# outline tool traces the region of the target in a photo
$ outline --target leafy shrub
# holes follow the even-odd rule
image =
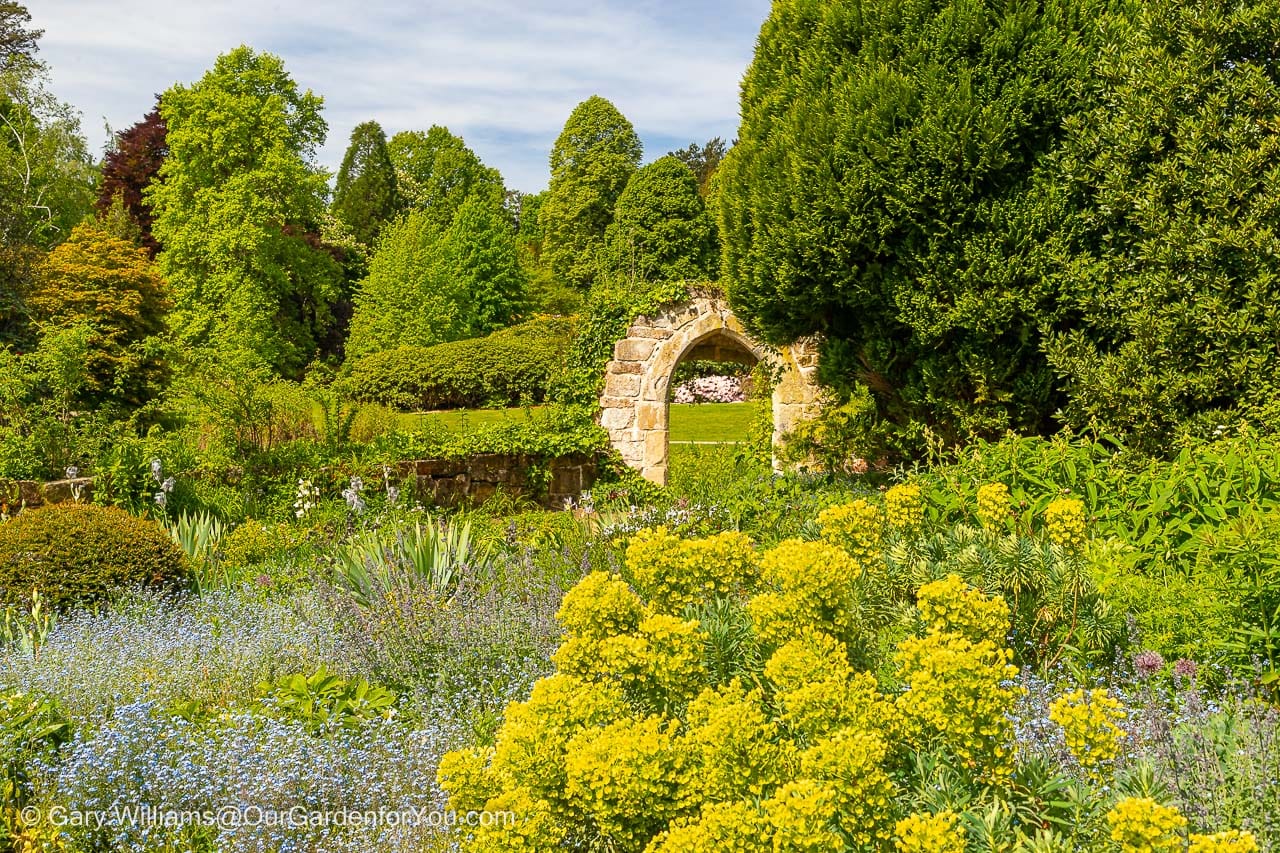
[[[722,376],[717,375],[694,378],[678,384],[674,388],[671,401],[680,404],[709,402],[714,403],[733,403],[746,401],[746,393],[743,380],[739,377]]]
[[[258,691],[263,694],[263,703],[285,719],[301,723],[309,730],[317,733],[339,728],[356,729],[375,719],[392,717],[397,696],[393,693],[362,678],[348,679],[330,672],[323,665],[310,676],[298,673],[281,677],[274,682],[262,682]]]
[[[54,702],[22,693],[0,689],[0,818],[0,845],[9,845],[3,849],[60,849],[39,845],[46,827],[41,824],[40,815],[33,821],[21,811],[33,795],[30,765],[37,760],[49,758],[51,753],[71,736],[71,725]]]
[[[1280,671],[1280,483],[1280,440],[1244,430],[1206,442],[1188,442],[1167,460],[1152,460],[1113,443],[1062,436],[1052,439],[1010,438],[994,443],[975,442],[950,464],[929,470],[919,477],[933,521],[947,523],[970,519],[976,502],[978,517],[991,534],[1015,532],[1020,539],[1041,526],[1059,543],[1053,563],[1083,566],[1088,584],[1100,590],[1119,616],[1132,613],[1145,645],[1167,655],[1248,666],[1256,655],[1269,670]],[[1185,601],[1198,601],[1196,619],[1185,618]],[[1016,601],[1014,587],[1004,587],[1006,596]],[[1006,577],[1015,581],[1021,573],[1005,571]]]
[[[607,433],[594,421],[595,407],[552,405],[535,410],[526,417],[506,418],[499,422],[481,425],[458,433],[448,430],[396,433],[377,445],[378,457],[387,462],[400,461],[406,459],[441,458],[455,459],[477,454],[497,453],[524,454],[542,459],[579,453],[593,453],[607,446]]]
[[[54,607],[88,603],[102,598],[115,589],[136,585],[173,586],[185,581],[187,570],[185,557],[163,528],[154,522],[138,518],[116,508],[74,504],[62,504],[33,509],[0,526],[0,596],[15,604],[37,587]]]
[[[682,281],[652,283],[634,282],[624,286],[600,283],[591,288],[584,311],[577,319],[576,330],[562,370],[557,375],[553,383],[552,398],[561,402],[597,406],[605,378],[605,369],[614,352],[615,344],[626,336],[626,331],[638,316],[655,312],[664,304],[682,301],[690,297],[690,285]]]
[[[1035,762],[1020,746],[1028,732],[1043,732],[1053,725],[1043,710],[1031,729],[1017,711],[1027,693],[1004,639],[1010,607],[951,576],[919,588],[913,621],[923,629],[898,644],[895,675],[885,680],[853,667],[849,642],[829,633],[849,625],[857,602],[839,587],[854,573],[854,560],[830,542],[788,542],[758,557],[767,587],[747,604],[791,594],[830,612],[806,624],[781,620],[774,631],[783,641],[764,665],[759,688],[738,680],[712,685],[713,670],[695,655],[698,626],[660,615],[618,575],[595,571],[566,595],[559,616],[566,637],[553,659],[558,671],[534,685],[528,700],[511,704],[491,744],[458,750],[442,758],[438,778],[454,809],[516,810],[515,827],[478,830],[459,839],[464,853],[520,848],[665,853],[730,849],[749,851],[847,850],[963,851],[971,838],[984,850],[1103,850],[1149,834],[1183,851],[1188,828],[1215,832],[1240,820],[1220,813],[1184,820],[1163,789],[1146,798],[1141,772],[1121,776],[1111,764],[1124,708],[1101,692],[1072,692],[1045,704],[1066,728],[1066,745],[1084,757],[1090,778],[1070,778]],[[687,569],[682,560],[665,560],[659,546],[670,534],[641,536],[628,561],[659,559],[660,567],[627,566],[635,578]],[[1228,830],[1213,836],[1191,835],[1192,849],[1254,849],[1250,832]],[[679,577],[648,580],[658,592],[681,587]]]
[[[221,540],[221,562],[232,567],[257,565],[281,556],[299,545],[297,532],[282,524],[269,524],[252,519],[248,519],[236,527]]]
[[[99,451],[110,432],[100,411],[83,411],[79,398],[89,379],[88,364],[92,329],[87,324],[48,328],[33,351],[19,354],[0,346],[0,477],[31,479],[61,477],[66,468],[73,465],[83,468]]]
[[[502,407],[527,402],[537,403],[547,399],[550,380],[562,367],[575,324],[567,318],[540,318],[482,337],[423,347],[402,347],[365,356],[350,365],[342,386],[351,397],[404,409],[438,409],[480,407]]]

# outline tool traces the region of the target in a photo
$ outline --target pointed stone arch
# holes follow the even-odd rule
[[[668,305],[651,317],[641,315],[628,329],[627,337],[615,344],[613,359],[608,364],[599,420],[626,463],[651,481],[665,486],[667,476],[669,395],[671,375],[681,360],[688,358],[728,361],[764,362],[771,367],[777,379],[772,396],[774,446],[798,423],[817,414],[820,406],[816,343],[808,340],[784,347],[771,347],[748,333],[720,294],[697,294],[685,302]]]

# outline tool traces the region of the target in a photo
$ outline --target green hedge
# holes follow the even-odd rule
[[[29,601],[33,588],[38,588],[47,601],[58,607],[89,604],[105,597],[113,590],[137,585],[177,587],[186,581],[187,569],[185,556],[159,524],[116,508],[93,505],[63,504],[26,510],[8,522],[0,523],[0,604],[19,604]]]
[[[356,400],[380,403],[402,409],[421,410],[507,406],[545,401],[551,378],[561,369],[576,327],[573,318],[544,317],[481,337],[425,347],[403,347],[369,355],[350,364],[341,384],[344,394]]]

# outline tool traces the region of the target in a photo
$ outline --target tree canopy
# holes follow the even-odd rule
[[[103,226],[90,220],[76,227],[67,240],[53,250],[38,266],[28,303],[35,319],[46,326],[74,327],[86,326],[92,329],[86,365],[88,400],[98,405],[110,399],[137,406],[146,396],[146,383],[160,371],[160,362],[140,344],[163,330],[165,313],[170,306],[168,288],[145,250],[109,234]]]
[[[153,213],[144,196],[145,189],[157,178],[168,152],[166,127],[158,105],[141,120],[132,126],[116,134],[113,148],[104,156],[96,206],[100,216],[105,216],[118,198],[130,217],[139,229],[141,243],[153,258],[160,248],[152,233]]]
[[[39,31],[24,28],[30,17],[25,8],[13,2],[0,2],[0,237],[0,344],[30,343],[24,296],[30,285],[32,268],[40,253],[67,238],[72,228],[90,211],[93,195],[94,171],[75,111],[48,92],[45,66],[35,60]]]
[[[244,350],[284,375],[296,375],[316,356],[318,343],[332,322],[331,306],[340,294],[342,271],[313,235],[326,208],[326,174],[314,164],[314,153],[326,134],[319,96],[300,90],[278,57],[241,47],[225,55],[196,84],[174,86],[161,97],[161,114],[166,124],[169,156],[145,195],[155,213],[154,234],[164,248],[157,259],[175,294],[171,324],[183,344]]]
[[[700,196],[707,197],[712,178],[716,173],[727,152],[726,142],[718,136],[701,145],[693,142],[685,148],[669,153],[687,166],[695,175]]]
[[[847,3],[834,0],[778,0],[761,32],[756,56],[743,83],[740,138],[723,165],[721,204],[725,273],[732,302],[750,325],[775,342],[819,332],[826,336],[823,373],[838,385],[859,381],[875,392],[879,417],[907,442],[919,442],[922,426],[949,441],[1019,430],[1046,430],[1060,401],[1039,331],[1058,309],[1044,278],[1041,242],[1059,203],[1048,176],[1052,156],[1066,134],[1066,120],[1086,107],[1102,3],[1050,0],[1037,7],[1018,0],[918,0]]]
[[[385,133],[377,122],[369,121],[356,126],[337,177],[331,209],[335,217],[349,229],[355,238],[366,247],[373,247],[383,226],[398,214],[402,206],[394,168],[389,154]]]
[[[614,206],[630,178],[637,170],[642,154],[641,142],[630,122],[610,102],[599,96],[594,96],[575,107],[550,153],[551,180],[539,213],[544,238],[542,255],[549,268],[561,280],[580,288],[587,288],[594,279],[606,229],[613,219]]]
[[[12,0],[0,0],[0,73],[12,71],[19,66],[33,63],[38,49],[38,42],[44,31],[27,28],[31,18],[29,11],[22,5]]]
[[[424,346],[486,334],[509,323],[524,302],[527,281],[519,263],[515,235],[494,198],[480,193],[465,200],[447,229],[438,230],[435,210],[413,209],[388,227],[370,262],[369,273],[358,289],[346,352],[349,360],[402,346]]]
[[[495,204],[501,205],[504,191],[502,178],[497,170],[487,167],[462,139],[441,126],[434,126],[425,133],[410,131],[398,133],[390,140],[388,150],[395,169],[401,192],[408,206],[425,212],[437,230],[445,230],[468,198],[474,195],[491,196]]]
[[[1103,94],[1088,110],[1070,119],[1055,171],[1055,190],[1065,210],[1064,222],[1055,228],[1047,274],[1056,292],[1062,320],[1047,331],[1047,355],[1067,394],[1062,420],[1071,427],[1127,436],[1131,444],[1159,453],[1179,429],[1211,437],[1241,420],[1272,430],[1280,412],[1280,130],[1280,3],[1215,0],[1193,3],[1157,0],[1106,17],[1104,49],[1097,51],[1094,74]]]
[[[711,279],[717,277],[718,247],[715,225],[700,196],[696,177],[685,164],[671,154],[640,169],[631,179],[617,201],[613,220],[607,228],[601,258],[601,274],[611,281],[629,283]]]

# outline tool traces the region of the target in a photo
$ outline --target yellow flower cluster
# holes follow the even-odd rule
[[[558,819],[549,803],[536,797],[526,787],[514,787],[495,796],[487,802],[486,807],[490,812],[511,814],[516,817],[513,826],[501,820],[480,826],[465,847],[468,853],[544,853],[549,850],[560,849],[568,833],[567,824]]]
[[[707,689],[688,705],[686,743],[702,768],[695,780],[702,800],[708,802],[761,798],[794,775],[799,762],[799,753],[794,744],[782,737],[779,725],[769,717],[762,692],[758,689],[747,692],[737,680],[719,690]]]
[[[652,613],[620,578],[599,572],[589,575],[566,595],[558,616],[567,634],[552,658],[559,671],[591,681],[611,681],[619,684],[631,696],[657,708],[686,701],[701,690],[705,677],[701,654],[705,638],[695,621],[687,621],[662,613]],[[592,595],[599,606],[592,609]]]
[[[843,840],[833,828],[838,812],[837,793],[830,784],[811,779],[798,779],[782,786],[775,795],[763,804],[773,830],[773,850],[783,853],[841,853],[845,848]]]
[[[885,519],[883,511],[876,505],[864,499],[859,499],[850,503],[826,508],[818,515],[818,523],[825,538],[843,547],[860,566],[868,566],[879,557]]]
[[[910,638],[900,643],[894,659],[909,690],[897,698],[897,708],[907,728],[907,737],[918,749],[937,739],[977,776],[995,780],[1006,778],[1012,770],[1013,755],[1009,747],[1013,736],[1010,714],[1020,689],[1004,685],[1018,674],[1009,649],[989,639],[974,639],[991,631],[989,614],[975,620],[960,620],[959,624],[968,634],[952,630],[948,619],[930,620],[929,632],[923,638]],[[927,600],[934,600],[939,611],[950,614],[954,608],[945,596],[961,592],[953,575],[920,595]],[[980,610],[987,602],[978,592],[964,592],[965,596],[977,595]]]
[[[843,640],[856,634],[857,593],[854,585],[859,573],[858,568],[846,552],[831,542],[788,540],[765,553],[761,559],[762,579],[776,591],[758,594],[748,605],[748,610],[760,638],[768,644],[781,645],[807,628],[827,633]]]
[[[1012,501],[1010,492],[1007,486],[1001,483],[988,483],[979,487],[977,494],[977,507],[978,517],[984,528],[997,531],[1003,531],[1012,514]]]
[[[737,532],[727,532],[703,539],[683,539],[664,527],[637,532],[626,551],[626,563],[638,590],[656,611],[679,615],[687,605],[748,590],[759,573],[752,544],[746,536]]]
[[[885,497],[885,506],[888,523],[891,527],[910,533],[919,531],[924,521],[924,506],[921,488],[913,484],[899,484],[887,490]]]
[[[998,645],[1004,642],[1010,626],[1010,612],[1003,598],[986,596],[963,581],[959,576],[952,574],[943,579],[921,586],[917,594],[917,606],[928,630],[933,633],[957,633],[974,642],[986,640]]]
[[[450,801],[451,808],[461,812],[482,810],[486,802],[500,793],[496,780],[489,771],[495,754],[493,747],[470,747],[446,753],[438,765],[437,778],[441,785],[454,793]]]
[[[567,632],[582,637],[600,639],[628,634],[635,631],[644,615],[644,604],[619,575],[597,571],[586,576],[565,595],[556,618]]]
[[[1118,757],[1121,742],[1126,733],[1117,725],[1127,717],[1120,702],[1101,689],[1088,691],[1077,689],[1058,698],[1049,705],[1049,718],[1063,728],[1067,747],[1092,780],[1102,781],[1105,769]]]
[[[882,768],[889,747],[878,734],[846,727],[819,741],[800,756],[804,778],[825,782],[833,793],[840,825],[857,847],[887,844],[891,834],[890,814],[896,789],[892,781]]]
[[[1183,843],[1180,832],[1186,825],[1187,821],[1175,808],[1164,806],[1150,798],[1129,797],[1122,800],[1107,814],[1107,820],[1111,828],[1111,839],[1118,843],[1122,853],[1163,853],[1167,851],[1182,851]]]
[[[612,840],[618,849],[638,850],[675,817],[689,809],[691,796],[691,764],[675,733],[679,723],[655,715],[642,720],[623,719],[602,728],[584,730],[570,742],[566,760],[566,795],[582,807],[602,834]]]
[[[1084,548],[1086,527],[1084,504],[1079,499],[1061,498],[1050,503],[1045,510],[1045,522],[1050,540],[1064,550],[1075,553]]]
[[[573,676],[557,674],[536,682],[528,700],[507,706],[504,723],[497,735],[487,775],[478,776],[473,768],[467,777],[484,793],[484,785],[505,789],[523,785],[535,796],[556,805],[561,813],[577,814],[574,804],[565,798],[565,760],[571,739],[585,729],[606,725],[627,715],[629,710],[622,692],[614,686],[589,683]],[[463,789],[442,778],[440,783],[460,799],[457,808],[464,804],[461,800],[476,799]]]
[[[927,814],[915,813],[902,820],[897,822],[894,841],[895,849],[901,853],[965,853],[965,837],[964,828],[958,825],[958,816],[949,809],[935,814]]]
[[[1257,853],[1259,846],[1255,837],[1252,833],[1245,831],[1232,830],[1209,835],[1191,834],[1187,853]]]
[[[566,637],[553,657],[558,672],[535,683],[527,700],[510,704],[492,745],[449,752],[439,764],[438,779],[454,810],[512,811],[517,824],[478,827],[459,840],[462,853],[596,849],[627,853],[833,853],[849,849],[961,853],[964,829],[951,812],[898,819],[897,790],[889,771],[917,751],[943,748],[977,780],[1001,784],[1012,770],[1010,711],[1018,695],[1004,637],[1009,613],[1002,602],[985,597],[955,576],[921,587],[917,597],[926,635],[901,641],[894,659],[906,691],[891,698],[880,693],[875,677],[852,666],[859,607],[856,562],[832,541],[784,543],[759,558],[762,580],[771,588],[748,602],[748,610],[772,653],[764,665],[765,683],[750,688],[738,680],[713,688],[703,664],[706,639],[698,625],[648,604],[617,575],[594,572],[566,595],[559,615]],[[670,607],[702,588],[734,591],[750,584],[746,567],[757,559],[732,564],[713,555],[728,542],[687,549],[659,530],[636,538],[637,583]],[[1112,837],[1123,852],[1181,850],[1185,819],[1151,800],[1123,800],[1108,816]],[[1102,743],[1118,731],[1119,707],[1106,694],[1080,692],[1055,702],[1053,714],[1091,759],[1110,760]],[[1256,842],[1245,832],[1191,837],[1192,853],[1256,851]],[[662,574],[682,561],[703,574],[697,585],[683,586]],[[684,554],[649,574],[671,554]]]
[[[721,802],[706,804],[697,818],[682,818],[674,822],[669,830],[655,838],[645,853],[773,853],[772,830],[767,817],[757,806],[748,802]]]
[[[895,716],[891,706],[879,692],[874,677],[866,672],[853,672],[843,646],[829,635],[814,631],[808,631],[777,649],[765,665],[765,675],[775,687],[775,699],[780,711],[779,720],[798,736],[811,741],[845,727],[868,731],[891,729]]]

